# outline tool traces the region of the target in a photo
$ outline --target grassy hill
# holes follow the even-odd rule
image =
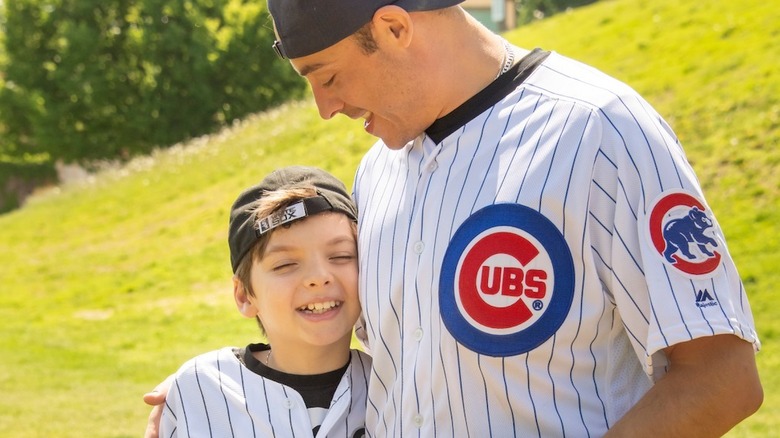
[[[140,437],[148,411],[140,396],[194,354],[229,344],[243,344],[257,335],[255,324],[238,316],[230,297],[230,270],[225,242],[228,206],[238,192],[277,166],[298,163],[327,167],[349,185],[358,160],[373,140],[363,133],[360,124],[342,117],[324,123],[310,101],[289,105],[249,119],[231,129],[136,160],[124,168],[105,171],[84,182],[41,192],[22,209],[0,217],[0,437]],[[779,196],[780,84],[775,73],[780,55],[780,9],[761,0],[680,2],[672,1],[619,0],[602,2],[508,33],[509,40],[523,47],[542,46],[590,63],[636,87],[668,119],[680,136],[727,238],[749,293],[764,347],[758,358],[766,395],[764,408],[728,435],[732,437],[772,437],[780,430],[780,353],[777,345],[780,323],[773,308],[780,282]]]

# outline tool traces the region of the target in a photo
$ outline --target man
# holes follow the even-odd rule
[[[364,121],[365,130],[381,139],[364,157],[353,185],[359,213],[360,292],[367,345],[374,359],[365,428],[371,436],[720,436],[760,407],[763,396],[753,354],[760,346],[745,293],[718,226],[673,132],[655,111],[629,87],[593,69],[551,52],[514,48],[467,15],[456,0],[332,0],[326,1],[268,0],[278,38],[274,46],[311,85],[321,116],[328,119],[340,113]]]

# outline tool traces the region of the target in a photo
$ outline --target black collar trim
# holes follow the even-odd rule
[[[507,95],[526,79],[551,53],[537,48],[524,57],[508,71],[500,76],[486,87],[447,115],[435,121],[425,132],[437,145],[461,127],[498,102]]]

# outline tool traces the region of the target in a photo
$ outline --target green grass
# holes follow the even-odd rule
[[[243,344],[257,337],[256,324],[239,316],[232,305],[226,235],[228,207],[237,193],[275,167],[296,163],[323,166],[350,185],[357,162],[373,140],[363,133],[359,123],[342,118],[324,122],[310,101],[289,105],[250,119],[230,130],[133,161],[125,168],[103,171],[87,182],[41,192],[22,209],[0,217],[0,437],[138,437],[143,431],[148,410],[140,396],[194,354],[226,345]],[[748,289],[763,345],[758,360],[767,398],[761,410],[730,433],[729,437],[773,437],[780,429],[780,354],[777,341],[780,325],[773,310],[778,294],[772,287],[780,282],[779,199],[780,84],[775,72],[780,54],[779,9],[759,0],[690,2],[622,0],[601,2],[506,34],[519,46],[552,49],[594,65],[636,87],[668,119],[680,136],[727,238]]]

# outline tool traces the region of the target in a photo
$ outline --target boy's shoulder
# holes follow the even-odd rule
[[[231,367],[241,366],[241,363],[236,354],[239,348],[235,347],[230,346],[200,354],[183,363],[175,375],[178,377],[215,368],[221,370],[226,366],[228,370]]]

